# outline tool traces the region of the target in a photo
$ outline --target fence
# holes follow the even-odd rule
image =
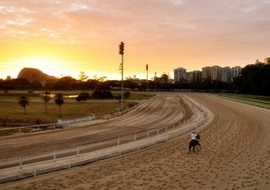
[[[270,109],[270,107],[269,103],[260,103],[255,101],[242,99],[238,99],[233,97],[221,96],[219,97],[223,98],[233,101],[246,104],[253,106],[262,108],[266,109]]]
[[[67,169],[75,166],[93,162],[103,159],[112,157],[124,154],[160,143],[161,143],[186,133],[202,125],[209,117],[209,112],[205,109],[203,110],[201,105],[197,105],[184,97],[183,98],[186,102],[193,110],[194,114],[187,118],[179,120],[178,122],[158,128],[127,135],[116,138],[109,139],[94,143],[85,144],[74,147],[68,147],[41,152],[16,157],[1,159],[0,162],[0,171],[3,175],[0,175],[0,183],[38,175],[62,169]]]
[[[57,123],[41,124],[32,125],[28,126],[18,127],[10,127],[0,128],[0,139],[2,135],[3,136],[18,134],[26,133],[30,133],[43,131],[61,129],[70,127],[84,125],[86,121],[87,122],[95,120],[105,120],[113,118],[118,117],[125,114],[129,112],[141,104],[142,103],[140,103],[129,109],[125,110],[121,112],[117,112],[110,114],[109,114],[102,116],[97,117],[93,114],[90,115],[92,116],[82,118],[66,120],[64,121],[59,120]]]

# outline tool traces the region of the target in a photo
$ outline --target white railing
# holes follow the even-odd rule
[[[239,99],[236,97],[237,98],[225,96],[218,96],[218,97],[226,99],[237,102],[247,104],[253,106],[254,106],[266,109],[270,109],[270,105],[266,103],[265,104],[263,103],[258,102],[250,100],[244,99]]]
[[[97,161],[103,159],[121,155],[130,152],[151,146],[156,144],[161,143],[191,131],[204,124],[208,119],[210,112],[205,109],[197,110],[198,106],[185,97],[182,97],[185,102],[194,110],[194,114],[185,119],[182,119],[173,124],[145,131],[139,133],[131,134],[98,142],[80,145],[75,147],[67,147],[60,149],[49,150],[42,152],[33,153],[28,155],[22,155],[10,158],[0,159],[0,183],[38,175],[62,169],[67,169],[76,166]]]
[[[129,112],[143,103],[145,102],[143,100],[143,102],[121,112],[116,112],[111,114],[107,114],[107,115],[97,117],[93,114],[90,115],[92,116],[87,117],[74,119],[64,120],[65,121],[60,120],[56,123],[43,124],[39,124],[27,126],[17,127],[8,127],[0,128],[0,138],[9,135],[28,133],[39,132],[41,131],[52,130],[60,129],[68,127],[79,126],[85,124],[85,122],[88,122],[94,120],[105,120],[121,116]],[[1,134],[5,134],[3,135],[1,137]]]

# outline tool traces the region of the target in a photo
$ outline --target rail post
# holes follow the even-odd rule
[[[77,146],[77,155],[78,157],[80,153],[79,146]]]
[[[21,155],[19,158],[19,160],[21,168],[22,170],[23,160]]]
[[[53,155],[55,161],[56,159],[56,150],[54,148]]]

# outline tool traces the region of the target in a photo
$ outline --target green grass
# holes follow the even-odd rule
[[[46,104],[42,99],[41,94],[46,91],[36,91],[33,93],[28,93],[28,91],[9,91],[8,93],[4,93],[4,91],[0,91],[0,127],[3,126],[5,121],[8,123],[24,123],[35,124],[38,119],[43,123],[51,123],[56,122],[59,118],[59,106],[54,103],[54,98],[52,98],[47,105],[47,113],[45,113],[45,108]],[[121,107],[121,103],[117,99],[113,100],[116,102],[93,102],[89,101],[83,102],[77,102],[74,96],[71,98],[64,98],[64,104],[60,107],[61,111],[61,117],[63,120],[70,119],[86,117],[91,116],[91,113],[95,113],[96,117],[114,113],[116,109]],[[134,100],[134,102],[123,102],[124,109],[126,109],[137,104],[135,100],[142,100],[146,98],[146,94],[139,93],[135,93],[131,92],[130,98],[127,100]],[[29,100],[29,106],[26,106],[26,114],[24,114],[24,109],[18,104],[18,100],[20,96],[27,96]],[[61,93],[64,95],[79,95],[82,91],[52,91],[49,93]],[[149,98],[154,95],[148,95]],[[114,92],[114,96],[118,95]]]
[[[29,105],[30,106],[26,106],[26,115],[23,109],[16,101],[0,101],[0,126],[3,125],[4,121],[16,123],[36,123],[37,120],[39,120],[43,123],[47,123],[56,122],[59,117],[59,106],[55,104],[52,99],[47,105],[47,113],[45,113],[45,102],[31,102],[31,99]],[[61,111],[61,115],[62,119],[70,119],[86,117],[91,116],[91,113],[95,113],[96,117],[116,112],[115,109],[120,107],[120,102],[66,102],[60,107]],[[131,102],[124,102],[124,108],[128,108],[130,103]]]
[[[9,91],[8,93],[4,93],[4,91],[1,91],[0,94],[0,98],[3,99],[17,99],[21,96],[26,96],[29,98],[33,99],[37,99],[42,98],[41,94],[44,94],[45,91],[34,91],[34,93],[28,93],[28,91],[18,91],[12,90],[14,91]],[[50,91],[51,94],[61,93],[62,94],[65,96],[73,96],[69,98],[71,99],[75,99],[73,98],[77,96],[83,91]],[[129,96],[128,100],[142,100],[147,98],[147,94],[145,93],[135,92],[131,92],[130,97]],[[113,96],[116,97],[121,96],[121,92],[112,92]],[[148,94],[148,98],[149,98],[155,95],[152,94]],[[87,92],[91,95],[92,94],[92,90],[91,92]]]
[[[0,130],[0,136],[5,136],[14,134],[19,133],[27,133],[33,129],[31,128],[16,128],[8,129],[10,128],[5,128],[5,130]]]
[[[270,97],[257,96],[251,95],[247,95],[231,94],[215,94],[221,97],[229,99],[240,102],[244,103],[261,107],[266,106],[266,107],[270,106]]]
[[[129,95],[131,96],[127,99],[130,100],[143,100],[147,98],[147,94],[145,93],[146,94],[138,93],[133,93],[133,92]],[[116,97],[121,96],[121,92],[117,93],[113,93],[113,96]],[[154,95],[153,94],[149,94],[148,97],[149,98],[153,97]]]

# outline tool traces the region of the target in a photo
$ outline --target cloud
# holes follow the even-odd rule
[[[264,56],[270,50],[263,45],[270,39],[270,19],[269,15],[270,3],[266,0],[221,0],[217,1],[209,0],[140,0],[133,1],[129,0],[82,0],[78,1],[70,0],[24,0],[18,1],[2,0],[0,7],[0,17],[1,41],[12,43],[29,40],[34,43],[78,45],[94,50],[112,50],[121,41],[126,42],[130,55],[133,59],[142,55],[150,61],[154,61],[158,56],[158,61],[172,61],[173,67],[178,67],[177,63],[186,62],[190,60],[195,64],[201,64],[203,59],[206,65],[217,60],[224,60],[224,64],[232,61],[231,57],[245,57],[257,59],[257,56]],[[239,62],[244,62],[243,58],[239,58]]]

